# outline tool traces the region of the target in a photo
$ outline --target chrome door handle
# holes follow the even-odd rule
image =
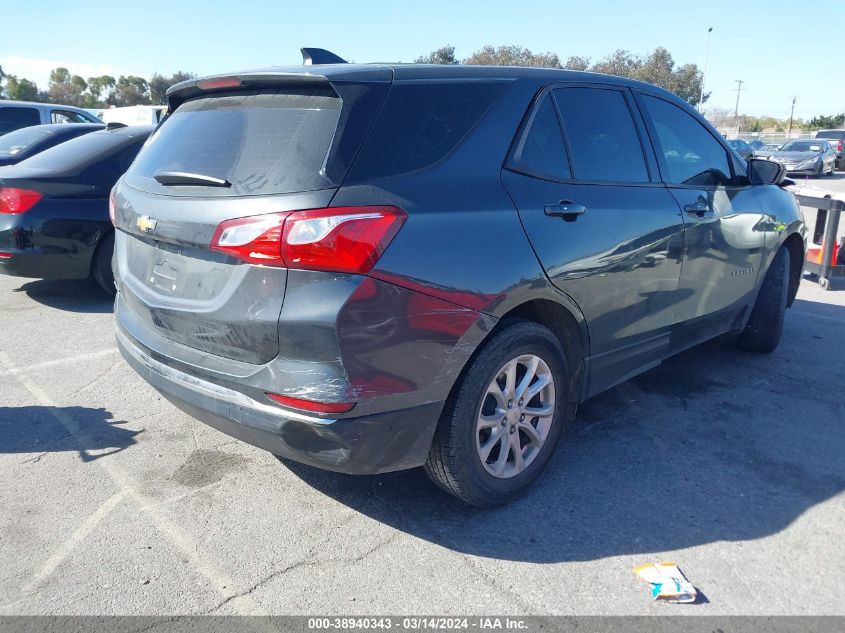
[[[549,216],[557,217],[561,217],[566,221],[574,221],[580,216],[585,214],[587,209],[584,205],[576,204],[569,200],[562,200],[558,203],[554,204],[549,204],[544,206],[544,213]]]
[[[703,200],[698,200],[694,202],[684,205],[684,211],[689,215],[694,215],[698,217],[703,217],[707,213],[712,211],[712,210],[707,202]]]

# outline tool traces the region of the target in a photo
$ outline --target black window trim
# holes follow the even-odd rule
[[[752,186],[749,180],[745,185],[736,183],[738,176],[743,176],[748,181],[747,173],[737,173],[737,162],[734,158],[736,153],[727,142],[706,120],[702,122],[699,118],[692,115],[677,103],[656,92],[641,88],[634,88],[632,93],[645,125],[652,149],[656,158],[661,180],[665,186],[675,188],[698,190],[714,191],[720,188],[734,190],[748,189]],[[731,173],[731,179],[735,184],[721,185],[689,185],[681,183],[673,183],[668,180],[668,168],[662,155],[658,150],[657,133],[649,114],[648,108],[642,100],[643,95],[658,99],[679,109],[687,114],[702,126],[705,131],[724,149]]]
[[[585,82],[570,82],[549,83],[538,91],[527,109],[511,143],[502,165],[503,169],[541,180],[563,184],[633,187],[667,187],[661,179],[656,157],[639,110],[628,87],[607,83]],[[645,182],[636,182],[605,180],[594,180],[578,179],[573,165],[570,145],[558,106],[552,94],[553,90],[567,88],[587,88],[607,90],[614,90],[622,94],[638,137],[649,181]],[[558,119],[572,178],[553,178],[547,175],[541,175],[521,169],[510,164],[516,146],[527,132],[535,114],[545,97],[550,98]]]

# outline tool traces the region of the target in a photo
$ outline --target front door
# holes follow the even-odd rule
[[[575,301],[588,321],[591,349],[591,395],[605,389],[666,355],[672,326],[677,322],[677,293],[682,261],[684,223],[674,198],[657,179],[654,158],[641,142],[643,134],[628,90],[608,86],[568,87],[549,89],[536,101],[503,172],[503,183],[517,206],[524,228],[551,282]]]
[[[759,199],[743,172],[746,167],[701,122],[678,106],[655,95],[640,93],[639,98],[655,144],[664,179],[683,212],[687,223],[684,260],[679,289],[683,297],[679,305],[680,315],[685,324],[673,345],[681,348],[712,337],[735,327],[751,303],[765,246],[766,224]]]

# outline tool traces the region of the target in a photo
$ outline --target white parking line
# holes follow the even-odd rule
[[[198,543],[183,531],[164,514],[160,505],[152,504],[151,500],[138,491],[134,481],[120,466],[106,458],[98,459],[95,463],[101,467],[117,486],[120,491],[116,495],[124,495],[136,502],[142,511],[146,513],[160,532],[169,538],[172,543],[190,560],[195,571],[202,575],[222,598],[229,599],[238,595],[238,587],[243,586],[218,567],[215,562],[202,552]],[[93,445],[85,429],[70,415],[24,373],[17,370],[7,354],[0,350],[0,365],[20,383],[33,397],[36,403],[46,408],[61,425],[84,445]],[[248,594],[232,600],[228,604],[241,615],[258,615],[262,614],[258,605]],[[72,549],[72,544],[69,548],[64,545],[58,550],[59,555],[64,547],[68,554]]]
[[[0,375],[13,375],[25,372],[30,372],[66,364],[82,362],[99,358],[110,356],[118,353],[117,347],[112,347],[106,349],[65,358],[61,358],[34,364],[23,367],[7,367],[4,362],[4,367],[0,371]]]
[[[108,498],[102,505],[79,526],[68,539],[63,542],[58,549],[53,552],[41,568],[22,588],[22,592],[30,592],[53,573],[58,566],[62,563],[76,546],[90,534],[93,530],[126,496],[126,491],[122,490]]]

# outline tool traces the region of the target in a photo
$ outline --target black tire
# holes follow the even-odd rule
[[[781,337],[787,301],[789,285],[790,257],[788,250],[783,246],[776,255],[767,272],[747,325],[741,333],[737,342],[740,348],[753,352],[770,353],[776,349]]]
[[[112,230],[100,240],[92,260],[91,275],[98,285],[107,293],[113,297],[116,293],[116,287],[114,281],[112,266],[112,260],[114,248],[114,233]]]
[[[820,164],[820,165],[816,174],[816,178],[820,178],[822,177],[827,174],[824,171],[824,167],[823,160]]]
[[[424,469],[433,482],[450,494],[469,504],[481,507],[495,507],[513,501],[524,493],[538,477],[547,464],[560,436],[565,420],[568,402],[568,373],[564,353],[557,338],[547,328],[532,322],[518,320],[505,325],[486,342],[483,348],[472,360],[456,385],[440,419]],[[476,444],[478,431],[476,425],[489,386],[504,363],[523,354],[534,354],[546,363],[553,377],[555,392],[555,404],[547,437],[531,463],[521,472],[507,479],[500,479],[487,472],[483,466]]]
[[[831,165],[830,172],[829,170],[828,175],[833,176],[835,176],[836,166],[836,161],[834,160]]]

